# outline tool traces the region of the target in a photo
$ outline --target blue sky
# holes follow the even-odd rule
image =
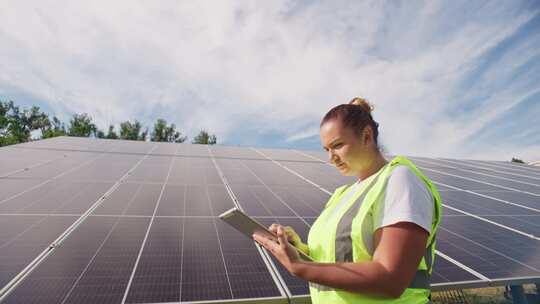
[[[372,1],[91,1],[45,1],[34,2],[3,0],[0,14],[0,98],[24,105],[39,105],[42,109],[67,121],[73,113],[88,112],[101,128],[129,119],[137,119],[150,126],[159,116],[175,123],[191,139],[202,127],[217,135],[219,144],[283,148],[320,149],[317,125],[327,110],[356,96],[367,97],[375,106],[374,117],[380,124],[380,139],[387,151],[394,154],[507,160],[515,156],[530,161],[540,159],[540,7],[536,1]]]

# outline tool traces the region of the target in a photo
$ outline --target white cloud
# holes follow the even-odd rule
[[[249,144],[234,136],[239,129],[260,133],[271,131],[283,134],[283,141],[292,143],[316,135],[319,120],[330,107],[358,95],[366,96],[377,106],[373,116],[380,122],[382,141],[390,152],[434,156],[493,157],[489,143],[469,145],[470,137],[519,103],[518,99],[508,100],[511,96],[528,96],[540,87],[516,82],[503,87],[497,82],[516,67],[513,54],[522,53],[521,62],[538,54],[538,34],[499,59],[502,64],[490,67],[474,87],[462,92],[458,86],[480,63],[485,53],[512,35],[538,12],[519,9],[518,3],[430,2],[422,5],[413,3],[402,6],[395,2],[206,1],[189,2],[167,1],[111,1],[77,2],[51,1],[4,1],[0,16],[0,87],[12,87],[45,101],[58,112],[89,112],[100,126],[136,118],[150,125],[159,115],[173,122],[185,133],[193,136],[201,127],[216,133],[221,142]],[[486,106],[462,113],[456,111],[474,101]],[[478,99],[487,90],[499,97]],[[531,149],[530,157],[540,156]]]
[[[302,130],[299,132],[288,137],[287,137],[286,141],[288,142],[292,142],[300,140],[317,136],[318,138],[319,134],[319,130],[318,126],[314,126],[316,127],[311,127],[307,129]]]

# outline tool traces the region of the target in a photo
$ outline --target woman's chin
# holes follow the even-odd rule
[[[341,167],[339,167],[337,168],[341,175],[345,176],[349,176],[350,175],[349,172],[349,168],[345,166]]]

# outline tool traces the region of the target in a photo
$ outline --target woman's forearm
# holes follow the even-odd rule
[[[374,262],[352,263],[326,263],[304,262],[300,262],[295,267],[294,274],[306,280],[330,287],[349,291],[394,298],[399,297],[403,290],[396,289],[393,283],[391,275],[380,263]]]

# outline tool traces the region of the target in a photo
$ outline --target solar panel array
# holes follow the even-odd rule
[[[318,215],[334,189],[353,180],[339,175],[336,169],[325,163],[325,153],[302,151],[240,148],[232,147],[59,137],[50,139],[0,148],[0,297],[7,303],[133,303],[198,302],[302,303],[309,300],[307,283],[291,275],[270,255],[218,219],[217,215],[236,205],[266,225],[276,222],[294,227],[305,241],[310,226]],[[443,218],[438,235],[437,257],[432,281],[434,290],[532,282],[540,282],[540,168],[501,162],[473,161],[412,157],[413,162],[433,180],[440,191],[444,202]]]

